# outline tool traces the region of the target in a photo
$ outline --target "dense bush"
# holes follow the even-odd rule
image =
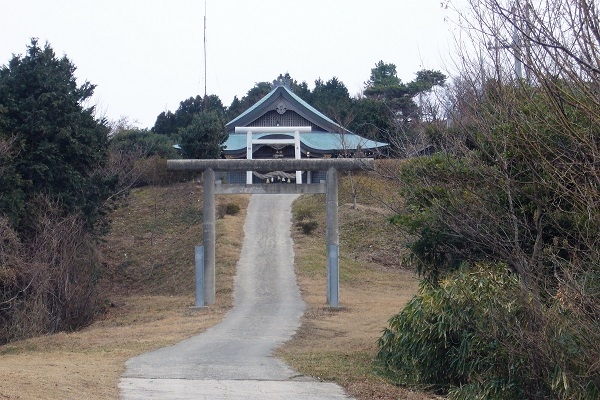
[[[115,133],[110,139],[110,150],[116,152],[132,153],[136,154],[138,158],[147,157],[158,156],[162,158],[178,158],[177,150],[173,147],[174,144],[170,138],[166,136],[154,133],[144,129],[123,129]]]
[[[112,177],[96,173],[107,161],[109,130],[104,121],[95,119],[93,107],[85,108],[85,103],[93,94],[94,86],[88,82],[78,85],[74,75],[75,67],[67,57],[57,58],[50,45],[40,46],[33,38],[25,56],[13,56],[8,65],[0,67],[0,142],[11,144],[11,148],[4,156],[11,167],[0,165],[3,170],[0,189],[0,214],[7,215],[21,235],[31,235],[33,229],[27,216],[34,211],[30,200],[42,192],[57,201],[65,214],[82,214],[84,222],[91,228],[102,222],[104,201],[110,195],[115,183]],[[5,163],[1,155],[0,164]]]
[[[32,241],[21,242],[6,218],[0,218],[0,343],[47,333],[53,333],[64,330],[70,331],[89,324],[99,311],[99,301],[96,284],[100,276],[100,264],[93,240],[82,219],[74,215],[62,216],[59,205],[42,196],[35,199],[36,212],[32,217],[35,222],[35,236]]]
[[[235,215],[240,212],[240,207],[238,204],[234,203],[227,203],[225,204],[218,204],[216,208],[216,217],[220,219],[224,218],[226,214],[227,215]]]
[[[425,387],[449,394],[450,399],[518,399],[551,398],[592,399],[600,396],[600,378],[591,373],[598,346],[594,344],[600,337],[592,324],[586,332],[579,331],[582,323],[574,323],[577,317],[558,298],[544,306],[544,317],[541,321],[533,318],[534,303],[532,297],[523,297],[522,285],[517,275],[508,272],[505,266],[478,265],[474,268],[463,268],[454,275],[440,280],[437,287],[424,281],[418,293],[400,313],[392,318],[378,343],[379,349],[377,361],[382,372],[398,384]],[[527,336],[528,329],[522,325],[537,325],[535,336]],[[595,346],[595,354],[585,354]]]
[[[382,368],[400,382],[445,388],[453,398],[527,398],[592,399],[600,397],[600,257],[600,182],[598,171],[600,116],[600,83],[597,72],[554,47],[529,66],[537,74],[530,80],[513,79],[500,62],[490,71],[481,70],[480,59],[474,75],[469,69],[455,81],[452,91],[452,128],[436,138],[437,154],[404,162],[399,175],[406,204],[393,221],[408,235],[411,261],[428,280],[428,285],[411,305],[396,318],[380,342]],[[550,8],[530,9],[529,4],[511,8],[525,24],[532,12],[568,27],[571,16],[590,11],[589,1],[574,3],[552,3],[561,13],[549,13]],[[512,24],[497,2],[485,0],[474,10],[491,25],[479,26],[484,30],[497,23]],[[505,271],[495,270],[496,289],[487,281],[471,279],[469,274],[482,274],[468,266],[505,265]],[[587,37],[591,46],[578,47],[581,52],[598,50],[597,37]],[[531,24],[532,35],[550,34]],[[511,290],[511,279],[518,281],[518,291]],[[582,19],[570,27],[579,32]],[[552,57],[567,57],[557,64]],[[468,357],[460,352],[470,348]],[[557,44],[565,38],[553,37]],[[459,264],[465,269],[457,273]]]
[[[238,204],[234,203],[227,203],[225,207],[225,214],[228,215],[232,215],[230,216],[237,215],[240,211],[240,207]]]
[[[228,135],[225,129],[225,124],[220,113],[215,111],[199,113],[194,115],[189,125],[179,129],[178,133],[180,137],[180,144],[184,157],[188,158],[209,159],[216,159],[220,157],[224,148],[224,144],[228,137]]]

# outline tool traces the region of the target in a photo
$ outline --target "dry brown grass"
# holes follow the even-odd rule
[[[197,333],[218,322],[225,310],[219,307],[193,312],[187,307],[192,304],[190,297],[133,296],[122,300],[122,304],[99,321],[82,331],[35,338],[0,347],[0,398],[17,399],[97,399],[118,398],[117,385],[127,359],[143,352],[169,345]]]
[[[168,187],[142,188],[134,191],[128,205],[115,212],[112,233],[105,239],[106,279],[102,287],[106,297],[106,312],[92,325],[82,331],[39,337],[0,346],[0,399],[118,399],[118,383],[127,359],[144,352],[169,345],[196,334],[219,322],[230,306],[234,272],[242,242],[247,196],[233,196],[218,198],[218,202],[234,202],[240,205],[242,210],[238,215],[226,217],[217,221],[217,251],[219,255],[217,281],[217,305],[199,310],[189,309],[194,303],[193,246],[202,242],[198,213],[201,207],[202,188],[193,182]]]

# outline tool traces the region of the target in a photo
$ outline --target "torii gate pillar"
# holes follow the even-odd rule
[[[216,290],[215,281],[215,258],[216,236],[216,228],[215,221],[216,217],[215,200],[215,175],[213,169],[209,168],[204,171],[203,209],[203,235],[204,257],[203,279],[204,285],[203,291],[204,297],[202,302],[197,301],[203,299],[196,299],[196,306],[203,306],[206,304],[214,304]]]
[[[326,181],[326,234],[327,256],[327,303],[332,307],[339,307],[339,233],[338,210],[338,174],[336,169],[332,167],[327,170]]]

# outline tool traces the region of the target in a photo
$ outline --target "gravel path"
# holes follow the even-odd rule
[[[340,387],[332,383],[319,382],[299,375],[282,362],[271,355],[274,349],[289,339],[297,328],[305,306],[300,296],[293,268],[293,244],[290,236],[291,208],[295,195],[252,195],[249,205],[247,218],[244,227],[245,237],[235,280],[234,306],[222,322],[203,333],[178,344],[130,359],[120,383],[121,398],[125,400],[150,399],[283,399],[348,399]]]

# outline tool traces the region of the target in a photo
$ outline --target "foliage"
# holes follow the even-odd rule
[[[349,126],[350,130],[360,135],[370,139],[382,142],[386,142],[390,139],[390,135],[396,130],[392,110],[387,106],[385,102],[375,99],[367,98],[363,98],[353,101],[353,113],[354,117]]]
[[[236,203],[230,203],[232,202],[228,203],[218,204],[216,208],[216,216],[219,220],[225,217],[225,215],[229,215],[232,216],[237,215],[240,211],[240,206]]]
[[[493,325],[490,320],[498,316],[500,309],[507,309],[508,313],[501,312],[503,318],[516,321],[522,311],[515,303],[504,304],[503,300],[512,296],[517,297],[519,289],[518,278],[505,274],[500,265],[493,268],[485,267],[473,272],[462,271],[453,278],[443,279],[437,287],[423,281],[418,293],[401,312],[389,320],[389,326],[378,341],[379,351],[376,359],[396,382],[403,385],[410,384],[446,391],[452,386],[459,386],[480,381],[484,386],[495,385],[493,391],[497,394],[509,389],[515,391],[515,381],[520,378],[519,371],[523,360],[515,360],[511,368],[503,368],[509,357],[501,352],[497,337],[492,337],[494,332],[483,328]]]
[[[431,117],[431,109],[426,112],[425,107],[428,103],[424,100],[434,87],[445,85],[446,76],[439,71],[429,70],[418,71],[414,80],[405,84],[396,76],[396,65],[379,61],[371,71],[370,79],[365,83],[364,98],[356,100],[354,110],[354,120],[351,128],[373,139],[390,143],[392,149],[398,156],[405,157],[420,150],[428,144],[426,136],[420,131],[424,116],[434,120],[436,116]],[[419,97],[419,104],[414,100]]]
[[[528,88],[523,92],[495,84],[490,87],[486,99],[469,105],[469,114],[465,113],[463,123],[474,124],[473,115],[486,118],[460,132],[451,151],[405,162],[400,169],[406,208],[392,220],[414,238],[409,246],[414,264],[428,278],[432,293],[451,293],[447,283],[464,279],[464,272],[452,275],[458,263],[495,261],[507,266],[511,272],[503,275],[518,277],[519,291],[506,297],[491,293],[487,299],[481,293],[467,292],[480,306],[494,300],[501,306],[490,320],[499,321],[515,318],[512,324],[486,326],[477,320],[490,314],[487,309],[468,309],[460,301],[454,311],[462,310],[462,319],[450,329],[462,329],[464,323],[476,324],[472,331],[483,343],[498,343],[487,355],[475,353],[473,371],[493,371],[489,378],[464,376],[443,366],[436,367],[453,373],[443,384],[458,386],[450,391],[454,398],[582,398],[597,398],[600,385],[594,360],[599,357],[600,307],[599,285],[598,212],[589,208],[589,202],[599,195],[593,190],[585,190],[583,197],[580,189],[589,185],[593,148],[586,148],[578,139],[595,126],[577,110],[567,105],[562,107],[572,124],[569,131],[554,129],[554,115],[547,115],[550,105],[539,90]],[[418,380],[413,377],[405,381],[414,384],[439,384],[441,378],[422,372]],[[450,356],[432,351],[418,356],[423,364],[440,362]],[[523,379],[499,379],[497,369],[514,372]],[[438,297],[439,307],[454,307],[455,298]],[[387,357],[399,357],[407,350],[398,344]],[[496,357],[497,366],[492,369],[484,363],[491,356]],[[519,306],[523,312],[513,316],[508,307]],[[421,323],[431,324],[431,318],[423,314]],[[429,337],[414,340],[433,341]]]
[[[96,120],[93,107],[84,106],[94,92],[94,85],[86,82],[79,86],[74,75],[75,67],[67,57],[57,58],[50,45],[39,46],[36,38],[32,39],[25,55],[15,56],[0,70],[0,342],[46,333],[75,329],[90,323],[99,309],[96,285],[100,272],[100,262],[96,250],[97,239],[105,230],[112,197],[117,186],[118,174],[108,168],[108,128],[105,120]]]
[[[389,63],[385,63],[380,60],[371,71],[371,77],[366,83],[364,93],[367,98],[374,99],[385,102],[392,111],[393,115],[399,115],[403,123],[406,123],[413,119],[419,119],[419,109],[417,105],[412,99],[417,95],[429,91],[435,86],[439,86],[443,85],[446,79],[445,75],[438,71],[424,70],[419,71],[415,80],[405,85],[396,75],[396,65]]]
[[[310,98],[311,100],[311,105],[340,124],[348,118],[352,111],[352,102],[347,88],[338,78],[334,77],[326,82],[319,79],[315,81],[315,87]]]
[[[191,97],[185,100],[180,102],[178,109],[173,113],[169,111],[162,112],[158,117],[152,130],[153,133],[170,136],[176,136],[180,129],[188,127],[192,122],[196,115],[206,112],[213,112],[224,118],[225,112],[225,108],[217,95],[209,95],[204,98],[200,96]]]
[[[232,215],[230,216],[237,215],[240,211],[240,207],[238,204],[234,203],[227,203],[225,206],[225,214],[228,215]]]
[[[294,209],[294,218],[296,227],[300,229],[305,235],[310,235],[316,230],[319,225],[315,217],[315,210],[308,208],[298,208]]]
[[[18,173],[15,167],[15,160],[14,139],[4,139],[0,133],[0,212],[9,218],[12,226],[16,226],[20,218],[25,212],[26,195],[23,189],[25,184],[22,178]]]
[[[438,153],[428,157],[414,158],[403,163],[399,170],[399,178],[402,182],[401,194],[405,201],[403,211],[391,218],[391,222],[398,226],[409,235],[408,247],[410,251],[408,261],[427,279],[435,283],[440,276],[455,270],[465,261],[481,261],[489,259],[490,253],[488,247],[475,245],[462,233],[452,229],[444,220],[444,215],[464,214],[477,212],[478,200],[489,194],[488,187],[480,184],[479,175],[468,159],[460,159],[446,153]],[[467,185],[478,192],[474,193],[465,190],[463,185]],[[480,215],[473,214],[472,218],[481,220]]]
[[[371,71],[370,79],[366,83],[366,96],[382,94],[382,93],[400,87],[401,81],[397,76],[396,66],[391,63],[385,63],[382,61],[377,62],[375,66]]]
[[[81,213],[90,228],[103,216],[103,201],[109,194],[114,184],[112,177],[101,176],[94,173],[106,162],[108,129],[104,122],[95,120],[93,107],[85,108],[82,104],[93,95],[94,86],[87,82],[78,87],[74,74],[75,66],[65,57],[57,58],[49,45],[41,46],[33,38],[25,56],[14,56],[7,65],[0,68],[0,140],[12,143],[9,154],[11,167],[6,167],[8,186],[1,185],[0,199],[10,198],[14,206],[4,206],[0,211],[8,216],[21,233],[33,228],[32,223],[24,217],[32,212],[30,200],[42,192],[59,202],[65,213]]]
[[[522,325],[527,323],[533,302],[530,297],[522,298],[521,283],[517,275],[509,273],[505,266],[480,264],[476,268],[464,268],[451,277],[442,279],[436,287],[424,281],[418,294],[398,315],[394,316],[378,342],[379,349],[377,360],[382,372],[399,384],[426,387],[448,393],[451,399],[596,398],[600,393],[599,379],[589,380],[588,365],[581,363],[590,342],[598,337],[580,340],[574,316],[556,303],[549,305],[546,311],[547,317],[537,339],[548,346],[541,346],[522,336]],[[552,353],[553,357],[540,357],[541,349]]]
[[[240,100],[236,97],[235,97],[227,111],[227,119],[230,120],[234,119],[265,96],[272,90],[270,82],[260,82],[255,84],[255,86],[249,90],[245,96]]]
[[[159,156],[165,158],[177,158],[178,154],[173,146],[174,144],[168,137],[143,129],[127,129],[118,132],[110,138],[110,151],[123,152],[129,152],[138,154],[142,157],[146,157]]]
[[[194,115],[192,122],[186,127],[178,131],[181,138],[180,143],[183,152],[183,156],[187,158],[195,158],[214,159],[219,158],[224,147],[223,145],[227,138],[227,134],[225,130],[225,126],[220,114],[213,112],[207,112]]]

